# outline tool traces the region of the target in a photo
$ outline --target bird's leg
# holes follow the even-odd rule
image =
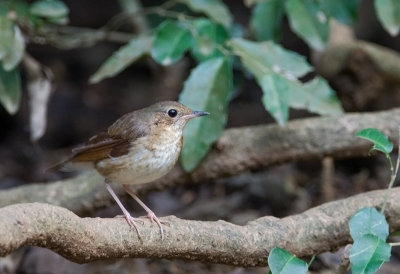
[[[142,206],[145,211],[147,212],[147,216],[146,217],[153,221],[157,224],[160,229],[161,237],[162,241],[164,239],[164,235],[162,225],[160,220],[159,219],[150,208],[147,207],[136,195],[129,187],[129,185],[125,185],[124,183],[123,187],[127,193],[135,199],[138,204]]]
[[[130,215],[130,214],[123,205],[121,201],[119,199],[116,194],[111,187],[107,180],[106,183],[106,187],[108,191],[114,199],[122,211],[126,220],[130,226],[134,228],[137,232],[139,239],[141,239],[141,236],[137,226],[135,222],[138,220]]]

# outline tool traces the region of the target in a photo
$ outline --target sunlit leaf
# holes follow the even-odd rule
[[[321,50],[324,48],[329,36],[329,19],[327,15],[323,12],[317,2],[312,0],[287,0],[285,3],[286,10],[291,28],[297,34],[308,43],[309,46],[316,50]]]
[[[213,23],[213,22],[207,19],[199,19],[192,22],[196,32],[194,35],[194,44],[191,51],[192,54],[195,59],[200,62],[213,58],[218,57],[222,57],[223,53],[217,47],[222,45],[226,41],[228,37],[228,33],[221,25]]]
[[[20,62],[23,56],[25,48],[25,44],[24,39],[18,26],[17,26],[10,20],[4,16],[0,16],[0,60],[2,60],[2,65],[5,70],[9,71],[15,68]]]
[[[378,270],[385,261],[389,261],[391,252],[391,247],[385,241],[374,235],[366,234],[355,241],[350,251],[350,256],[351,268],[353,273],[362,273],[360,274],[374,273]]]
[[[287,50],[272,42],[252,42],[239,38],[229,40],[228,44],[233,50],[235,54],[240,57],[243,64],[255,77],[265,94],[271,96],[275,94],[274,99],[279,98],[280,104],[276,104],[277,100],[273,100],[273,98],[264,97],[263,101],[266,107],[278,122],[282,124],[287,119],[286,114],[288,105],[295,108],[306,109],[312,112],[324,115],[338,115],[344,113],[334,90],[331,89],[326,81],[320,77],[316,77],[308,83],[302,84],[297,78],[302,76],[311,71],[311,66],[306,62],[305,58]],[[272,88],[271,83],[266,84],[265,75],[277,74],[270,79],[276,80],[275,83],[280,83]],[[280,105],[280,112],[271,113],[271,106],[266,105],[268,100],[272,100],[271,104]],[[268,90],[277,90],[273,93],[265,93]],[[279,91],[278,87],[282,89],[281,93],[275,93]],[[282,84],[284,80],[287,84]]]
[[[343,110],[334,90],[330,87],[326,80],[320,77],[316,77],[312,80],[302,85],[298,82],[294,82],[291,84],[290,105],[291,107],[301,109],[306,109],[311,112],[320,114],[321,115],[334,115],[334,116],[342,114]]]
[[[229,41],[228,45],[232,48],[235,53],[240,57],[243,64],[255,77],[257,82],[262,89],[264,94],[262,100],[265,107],[278,123],[282,125],[288,120],[289,106],[291,95],[292,81],[297,81],[297,77],[301,76],[310,71],[311,67],[302,56],[297,55],[297,54],[286,50],[272,42],[251,42],[240,38],[236,38]]]
[[[12,45],[12,50],[7,53],[2,59],[3,63],[3,66],[5,70],[9,71],[13,69],[19,64],[22,59],[24,53],[25,47],[25,42],[20,30],[18,26],[14,26],[13,29]]]
[[[273,274],[294,274],[292,273],[301,274],[306,274],[308,270],[308,266],[307,263],[296,257],[289,252],[284,249],[278,247],[274,247],[271,251],[268,258],[268,264],[272,273]]]
[[[232,24],[233,19],[231,13],[227,7],[222,1],[218,0],[178,0],[187,6],[192,10],[196,12],[203,13],[209,17],[212,20],[223,25],[225,28],[229,29]]]
[[[367,128],[360,131],[356,133],[356,136],[370,141],[374,144],[372,148],[373,149],[383,152],[383,153],[388,154],[392,151],[393,147],[393,143],[389,141],[387,136],[380,132],[379,130],[371,128]]]
[[[14,34],[14,23],[5,16],[0,16],[0,60],[12,52],[13,48]]]
[[[250,21],[250,28],[253,34],[256,39],[261,41],[266,40],[271,40],[278,41],[282,32],[280,28],[282,23],[282,20],[284,12],[284,1],[280,0],[270,0],[263,2],[257,3],[257,5],[253,8]]]
[[[222,57],[218,57],[201,63],[193,70],[184,85],[179,101],[193,109],[198,110],[207,111],[211,114],[205,117],[197,118],[189,122],[184,131],[184,144],[181,155],[181,164],[186,171],[190,171],[194,169],[205,156],[213,142],[218,139],[222,132],[226,122],[227,116],[227,108],[232,86],[232,70],[230,61]]]
[[[369,234],[374,235],[383,240],[386,241],[389,234],[389,227],[384,215],[378,212],[375,208],[371,207],[365,207],[354,214],[349,221],[349,225],[351,237],[355,240],[357,240],[365,235]]]
[[[375,0],[375,8],[377,12],[378,18],[381,23],[387,32],[388,32],[393,36],[397,36],[395,35],[399,34],[400,28],[400,1],[396,0]]]
[[[144,55],[150,51],[151,43],[151,38],[146,36],[141,36],[131,40],[129,43],[123,46],[113,53],[113,55],[106,60],[102,65],[91,77],[89,81],[92,83],[96,83],[106,78],[114,76],[136,61]]]
[[[178,24],[172,21],[167,20],[162,23],[158,28],[153,41],[153,45],[151,51],[151,56],[159,63],[163,65],[170,65],[180,59],[183,55],[190,47],[192,44],[192,38],[188,30],[187,30]]]
[[[30,12],[35,15],[48,18],[55,17],[64,17],[64,16],[68,15],[69,10],[67,6],[62,1],[56,0],[41,0],[35,2],[31,5]]]
[[[7,111],[11,114],[15,114],[18,110],[20,104],[21,94],[21,88],[20,77],[19,73],[16,69],[9,71],[4,70],[2,65],[0,61],[0,102]]]
[[[293,79],[304,75],[312,70],[312,68],[307,62],[304,56],[302,56],[294,52],[287,50],[273,42],[254,42],[240,38],[234,38],[229,41],[228,45],[230,45],[236,54],[240,56],[242,60],[245,59],[251,63],[252,71],[255,75],[264,74],[272,70],[277,73],[284,75],[287,79]]]

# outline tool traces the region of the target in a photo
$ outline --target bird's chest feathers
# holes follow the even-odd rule
[[[178,131],[171,129],[167,129],[160,131],[156,134],[151,134],[144,143],[145,148],[150,151],[158,157],[163,158],[163,154],[168,154],[172,156],[176,154],[179,154],[182,143],[182,134]]]
[[[97,169],[107,178],[114,181],[125,184],[139,184],[153,181],[163,176],[171,170],[175,164],[179,156],[182,143],[182,134],[177,133],[174,131],[162,131],[157,134],[152,134],[139,138],[133,142],[132,147],[127,155],[105,160],[97,164]]]

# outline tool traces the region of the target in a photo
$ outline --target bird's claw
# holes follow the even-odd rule
[[[132,217],[130,214],[125,214],[127,215],[119,215],[115,217],[119,218],[123,217],[126,220],[130,227],[135,229],[138,235],[139,240],[142,240],[141,235],[138,228],[136,224],[136,222],[141,222],[143,225],[143,221],[137,218]]]
[[[164,238],[164,234],[162,226],[162,224],[169,224],[165,222],[163,222],[153,213],[155,212],[149,211],[147,215],[148,216],[144,216],[149,219],[150,219],[151,222],[155,222],[158,226],[160,230],[161,237],[162,241]]]

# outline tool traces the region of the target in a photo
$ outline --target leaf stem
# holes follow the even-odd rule
[[[316,257],[316,255],[313,255],[313,256],[310,260],[308,264],[308,267],[313,263]]]
[[[387,153],[386,156],[388,159],[390,164],[391,172],[391,179],[388,187],[386,192],[385,193],[384,199],[381,210],[380,212],[384,215],[385,208],[387,203],[388,196],[392,188],[398,173],[400,162],[400,128],[399,126],[399,131],[398,152],[396,164],[396,168],[394,169],[393,170],[393,165],[391,159]]]

